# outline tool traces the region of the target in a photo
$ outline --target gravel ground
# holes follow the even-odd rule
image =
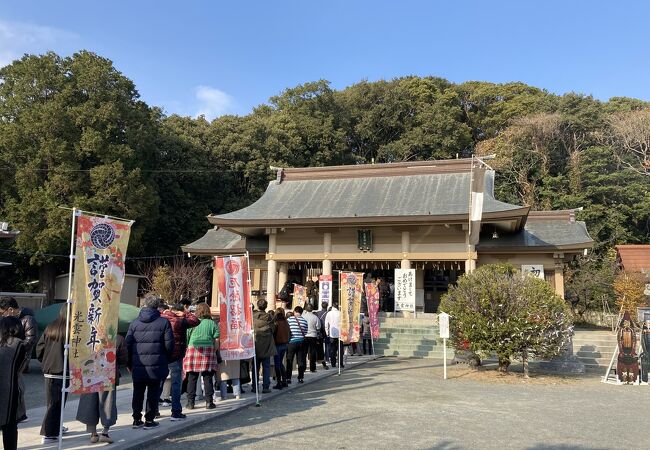
[[[381,449],[385,448],[492,449],[648,449],[650,445],[646,430],[650,411],[650,386],[614,386],[600,383],[598,378],[574,378],[545,376],[526,382],[516,375],[501,379],[492,373],[478,374],[461,367],[449,369],[449,380],[442,380],[440,361],[383,358],[344,372],[341,377],[330,377],[256,407],[249,407],[211,421],[164,441],[153,443],[150,448],[170,449],[189,444],[192,449],[234,448]]]

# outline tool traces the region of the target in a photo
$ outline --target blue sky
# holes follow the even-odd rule
[[[0,66],[25,53],[41,53],[51,49],[66,56],[79,49],[87,49],[113,60],[116,67],[135,82],[144,101],[162,107],[166,112],[194,116],[203,112],[209,119],[225,113],[246,114],[286,88],[313,80],[328,79],[337,90],[363,80],[389,79],[405,75],[440,76],[455,82],[474,80],[497,82],[520,81],[557,93],[580,92],[605,100],[613,96],[628,96],[650,101],[650,34],[646,31],[650,5],[646,2],[552,1],[368,1],[364,0],[294,1],[122,1],[43,1],[24,0],[0,2]]]

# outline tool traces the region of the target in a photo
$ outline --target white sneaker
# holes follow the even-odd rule
[[[65,434],[69,432],[69,428],[65,426],[63,426],[62,429],[63,434]]]
[[[41,444],[46,444],[57,443],[58,441],[58,436],[43,436],[41,442],[43,443]]]
[[[241,398],[241,396],[239,395],[235,395],[235,399],[238,400],[242,399]]]

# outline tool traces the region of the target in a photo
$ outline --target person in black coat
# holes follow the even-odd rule
[[[18,319],[14,317],[0,318],[0,426],[2,430],[3,446],[4,450],[16,450],[18,438],[17,421],[18,397],[18,374],[24,358],[25,349],[21,339],[16,336],[22,331],[22,327]]]
[[[43,444],[57,442],[61,428],[61,402],[67,400],[67,394],[62,395],[63,388],[69,386],[69,373],[64,375],[64,348],[67,322],[67,307],[61,306],[57,319],[47,326],[36,347],[36,354],[38,359],[42,364],[42,369],[45,381],[45,388],[47,409],[43,419],[40,432]]]
[[[27,373],[29,370],[29,365],[32,355],[33,350],[39,340],[38,325],[35,319],[33,310],[26,308],[21,308],[14,297],[2,297],[0,300],[0,316],[17,317],[22,325],[22,338],[25,351],[25,359],[21,367],[18,379],[19,392],[18,413],[18,421],[19,423],[27,419],[24,397],[25,388],[22,373]]]
[[[158,309],[160,302],[159,297],[148,295],[137,319],[130,324],[125,341],[127,346],[128,358],[127,367],[132,374],[133,390],[132,408],[133,412],[133,428],[140,428],[149,429],[159,426],[158,422],[154,421],[158,408],[158,401],[161,383],[169,374],[168,365],[174,349],[174,338],[171,326],[168,320],[162,318]],[[147,391],[147,400],[145,412],[145,422],[142,422],[142,412],[145,390]]]

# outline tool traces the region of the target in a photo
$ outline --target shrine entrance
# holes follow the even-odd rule
[[[425,269],[423,282],[424,290],[424,308],[423,312],[428,313],[437,313],[442,296],[448,291],[450,285],[455,285],[459,277],[464,274],[464,269]]]

